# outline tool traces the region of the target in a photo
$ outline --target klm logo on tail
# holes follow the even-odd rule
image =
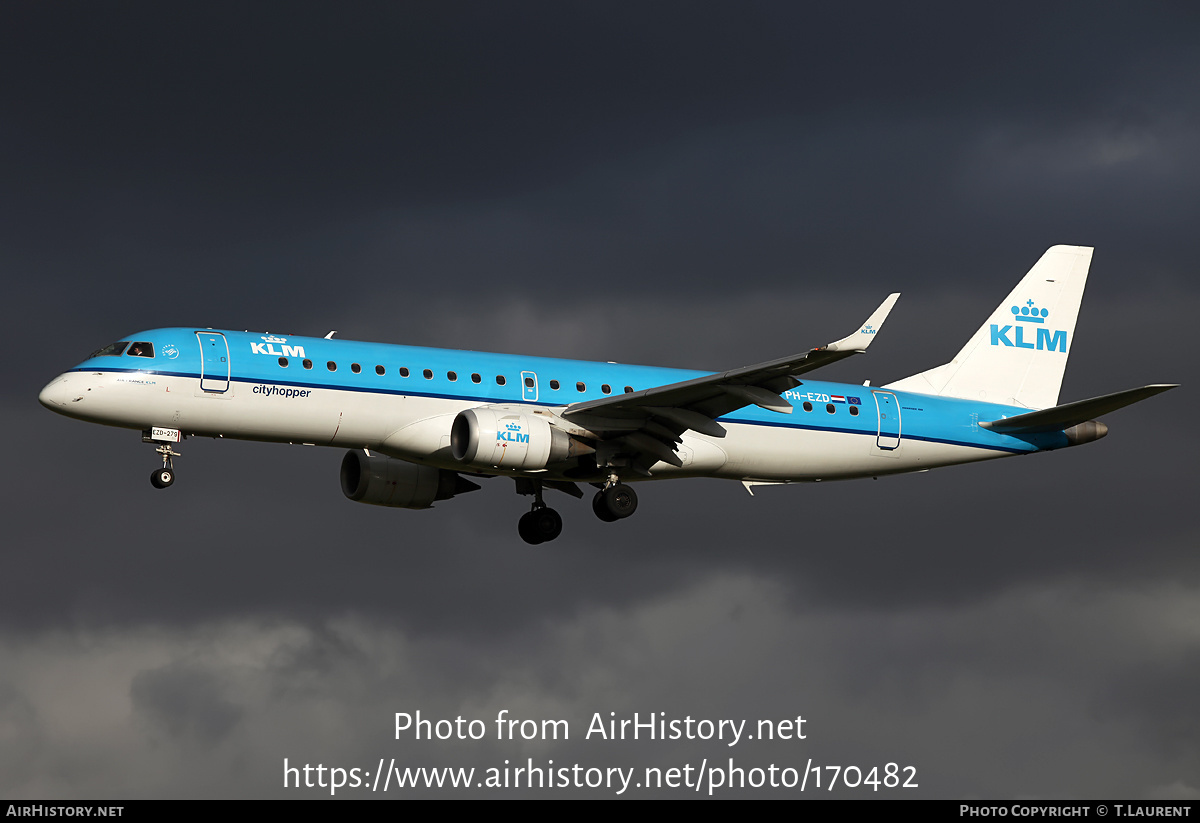
[[[1051,330],[1043,327],[1036,329],[1036,340],[1030,341],[1025,339],[1026,330],[1032,327],[1019,324],[1046,324],[1049,312],[1047,308],[1036,308],[1033,300],[1028,300],[1024,306],[1011,306],[1015,324],[1000,326],[994,323],[990,325],[990,345],[995,346],[1001,345],[1010,347],[1051,351],[1067,352],[1067,332],[1063,330]]]

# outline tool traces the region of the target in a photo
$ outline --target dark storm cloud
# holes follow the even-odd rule
[[[1185,425],[1189,386],[1110,416],[1110,438],[1077,450],[883,480],[755,490],[706,481],[646,485],[637,518],[605,528],[578,502],[557,495],[568,531],[552,546],[527,547],[515,536],[514,516],[528,505],[503,478],[428,512],[384,511],[339,497],[336,451],[189,439],[171,492],[149,488],[153,456],[135,434],[62,419],[35,405],[38,388],[94,348],[136,329],[187,323],[431,345],[718,369],[764,360],[842,337],[893,289],[905,294],[873,350],[819,376],[876,385],[946,361],[1048,245],[1074,242],[1098,247],[1062,397],[1069,401],[1156,381],[1190,381],[1200,188],[1196,13],[1183,7],[943,9],[682,4],[593,9],[547,4],[273,6],[6,6],[0,33],[0,149],[7,175],[0,201],[0,261],[11,282],[0,339],[18,356],[6,371],[6,555],[0,614],[0,718],[6,794],[70,796],[259,796],[274,793],[283,756],[358,765],[388,754],[391,711],[492,716],[501,708],[584,723],[593,711],[673,709],[748,717],[811,710],[830,760],[912,757],[927,771],[929,795],[1196,795],[1196,528],[1187,516],[1200,443]],[[406,758],[489,765],[514,750],[401,747]],[[698,748],[624,749],[614,761],[684,760]],[[571,744],[553,756],[597,760],[602,750]]]
[[[1015,238],[1031,238],[1023,262],[1054,242],[1097,243],[1107,255],[1158,254],[1157,268],[1179,277],[1166,256],[1196,251],[1183,228],[1197,212],[1194,144],[1198,132],[1187,10],[1046,12],[1033,16],[960,10],[922,17],[886,6],[839,13],[767,5],[733,9],[684,3],[615,14],[541,6],[458,6],[449,11],[382,5],[333,14],[320,7],[185,10],[15,7],[0,58],[17,81],[0,93],[6,116],[0,135],[11,173],[0,228],[2,262],[39,301],[50,301],[94,343],[155,321],[323,333],[330,325],[411,323],[431,299],[453,300],[457,314],[488,316],[487,300],[515,283],[549,313],[585,316],[595,297],[675,299],[682,289],[775,288],[786,282],[807,290],[868,281],[890,291],[956,270],[992,275],[986,258],[1013,251]],[[84,353],[62,344],[64,360]]]
[[[1030,132],[1057,135],[1084,125],[1124,137],[1195,125],[1195,96],[1186,79],[1189,11],[1167,9],[1074,13],[1065,6],[1038,17],[960,10],[914,19],[910,11],[886,6],[836,13],[770,5],[740,7],[660,4],[625,14],[548,6],[466,6],[430,10],[384,5],[337,12],[322,7],[207,7],[203,10],[75,7],[70,14],[28,5],[11,12],[3,58],[14,78],[0,101],[10,114],[4,134],[23,204],[5,221],[11,242],[19,248],[62,248],[61,229],[70,229],[68,245],[118,253],[129,242],[195,257],[270,240],[293,242],[380,209],[462,207],[464,201],[531,195],[563,179],[645,155],[644,169],[712,130],[760,122],[777,146],[736,138],[701,156],[718,185],[738,185],[745,154],[774,156],[824,194],[818,210],[828,225],[845,227],[847,210],[857,223],[895,199],[945,194],[945,159],[980,137],[1019,140]],[[701,204],[727,193],[693,172]]]
[[[224,695],[224,685],[209,672],[181,662],[175,662],[169,665],[139,673],[131,682],[130,693],[135,713],[142,716],[157,730],[188,743],[195,742],[209,747],[225,737],[238,721],[240,712]]]
[[[949,612],[927,607],[874,612],[840,607],[789,610],[778,582],[736,575],[699,581],[624,609],[595,608],[521,631],[504,644],[455,642],[362,619],[332,619],[317,627],[247,621],[153,633],[85,632],[72,639],[0,644],[0,657],[19,683],[23,700],[46,720],[39,727],[40,781],[55,792],[124,796],[135,779],[139,795],[282,795],[282,759],[374,764],[381,755],[408,764],[490,767],[531,758],[591,766],[695,764],[698,744],[684,740],[631,743],[584,737],[593,717],[664,711],[669,717],[808,718],[806,741],[752,741],[713,747],[709,757],[734,757],[738,763],[883,762],[900,758],[918,765],[919,796],[1015,794],[1025,796],[1195,796],[1196,747],[1164,705],[1115,695],[1112,686],[1194,647],[1195,589],[1165,587],[1124,594],[1090,592],[1077,586],[1017,588]],[[463,717],[491,722],[504,709],[514,718],[561,718],[570,722],[570,738],[557,741],[420,741],[394,732],[394,712],[420,710],[426,719]],[[222,732],[219,745],[198,745],[193,735],[169,745],[140,719],[147,682],[183,715],[161,723],[195,723],[218,698]],[[70,751],[118,753],[73,774]],[[48,672],[66,667],[86,677],[47,689]],[[1184,683],[1196,673],[1177,663],[1172,679]],[[131,692],[139,713],[131,722],[122,707]],[[89,693],[86,714],[69,703]],[[162,673],[185,671],[190,677],[177,680]],[[188,678],[210,688],[193,691]]]

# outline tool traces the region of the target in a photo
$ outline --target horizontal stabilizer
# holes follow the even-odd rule
[[[1004,434],[1019,434],[1061,431],[1176,387],[1179,384],[1155,384],[1098,397],[1074,402],[1013,417],[978,423],[983,428]]]

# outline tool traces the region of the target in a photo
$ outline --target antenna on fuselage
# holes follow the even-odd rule
[[[327,333],[324,337],[324,339],[332,339],[337,332],[336,330],[331,330],[331,331]]]

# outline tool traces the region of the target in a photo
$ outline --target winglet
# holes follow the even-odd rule
[[[865,351],[884,322],[901,293],[891,293],[865,322],[859,330],[851,335],[826,346],[821,350],[834,351],[857,352]]]

